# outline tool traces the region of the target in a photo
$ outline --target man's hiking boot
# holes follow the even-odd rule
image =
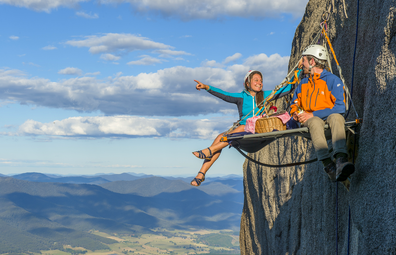
[[[336,160],[336,181],[345,181],[355,170],[354,164],[350,162],[348,162],[347,158],[343,157],[341,157]]]
[[[331,163],[324,167],[324,170],[328,175],[331,181],[335,182],[336,180],[336,169],[337,171],[336,164],[333,162],[331,162]]]

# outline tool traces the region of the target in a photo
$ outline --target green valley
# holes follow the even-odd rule
[[[79,247],[65,246],[60,250],[52,250],[42,251],[41,254],[48,255],[79,254],[93,255],[128,254],[217,254],[240,254],[239,249],[239,233],[231,230],[199,230],[195,229],[181,230],[154,229],[151,233],[139,234],[118,234],[114,233],[111,235],[95,230],[90,231],[89,233],[116,241],[117,242],[107,245],[109,249],[92,251]]]

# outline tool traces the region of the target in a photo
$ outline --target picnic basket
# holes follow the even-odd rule
[[[256,121],[255,126],[255,133],[262,133],[271,132],[275,129],[279,131],[286,130],[286,126],[279,118],[275,117],[266,117],[264,116]]]

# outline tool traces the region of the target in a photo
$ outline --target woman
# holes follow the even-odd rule
[[[208,85],[203,84],[196,80],[193,81],[197,82],[196,88],[197,90],[204,89],[213,95],[222,99],[227,102],[237,104],[240,119],[239,126],[229,133],[243,132],[245,124],[247,119],[257,114],[258,108],[255,107],[264,100],[262,88],[262,75],[260,71],[251,70],[246,75],[244,79],[244,84],[245,90],[239,93],[229,93]],[[222,149],[226,147],[229,143],[225,142],[221,142],[220,140],[224,133],[218,135],[210,147],[193,153],[197,158],[204,159],[204,162],[197,176],[191,181],[191,185],[198,186],[205,180],[205,174],[217,159],[220,155]]]

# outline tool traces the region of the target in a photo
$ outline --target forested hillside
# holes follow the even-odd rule
[[[171,181],[160,177],[144,178],[133,181],[125,181],[122,187],[116,181],[113,187],[118,187],[118,193],[93,184],[73,184],[49,182],[35,182],[20,180],[9,177],[0,177],[0,228],[5,231],[0,231],[0,253],[34,251],[54,249],[62,249],[64,244],[91,250],[105,249],[107,244],[115,241],[89,234],[89,230],[97,230],[107,233],[141,234],[150,232],[152,228],[178,228],[182,229],[188,227],[214,229],[238,229],[242,207],[243,196],[239,186],[239,191],[226,184],[209,182],[198,189],[193,188],[183,181]],[[224,180],[230,182],[236,185],[236,180]],[[157,188],[153,192],[148,184]],[[243,180],[239,180],[240,187]],[[216,191],[223,189],[221,193]]]

